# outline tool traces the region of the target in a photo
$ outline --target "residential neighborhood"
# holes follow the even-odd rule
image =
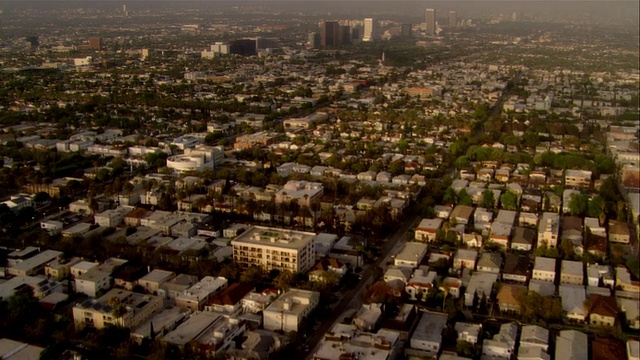
[[[594,14],[550,14],[505,2],[488,13],[454,4],[433,8],[401,1],[393,11],[385,1],[354,11],[345,3],[333,9],[310,0],[307,9],[296,3],[157,4],[33,4],[10,2],[0,8],[2,30],[0,68],[0,359],[307,359],[318,360],[471,359],[490,360],[611,359],[640,359],[640,123],[637,18],[624,16],[630,4],[593,5]]]

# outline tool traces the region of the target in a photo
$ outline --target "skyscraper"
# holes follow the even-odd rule
[[[327,21],[323,23],[321,31],[321,44],[323,47],[332,46],[337,46],[339,43],[340,26],[338,22],[334,21]]]
[[[456,27],[457,25],[457,15],[456,11],[449,11],[448,22],[448,26],[451,27]]]
[[[339,28],[340,33],[339,34],[339,38],[338,40],[340,45],[350,44],[351,42],[351,27],[347,25],[341,25]]]
[[[377,30],[376,21],[372,18],[365,18],[364,21],[364,27],[363,38],[362,40],[366,42],[375,40],[377,36]]]
[[[435,9],[426,9],[426,19],[425,17],[426,33],[428,35],[435,35],[436,33],[436,13]]]
[[[412,24],[408,23],[406,23],[401,25],[401,37],[406,38],[411,38],[412,36]]]

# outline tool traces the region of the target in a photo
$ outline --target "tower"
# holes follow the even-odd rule
[[[425,23],[426,33],[428,35],[435,35],[436,33],[436,13],[435,9],[431,9],[427,8],[426,11]]]
[[[456,11],[449,11],[448,20],[448,26],[451,27],[456,27],[457,25],[457,15]]]
[[[406,38],[411,38],[412,36],[412,24],[408,23],[406,23],[401,25],[401,37]]]
[[[339,40],[340,26],[338,22],[334,21],[327,21],[322,24],[321,40],[321,44],[323,47],[332,46],[336,46],[339,44]]]
[[[351,27],[347,25],[341,25],[339,28],[339,37],[338,42],[343,45],[352,43],[351,42]]]
[[[363,41],[367,42],[375,40],[377,36],[377,30],[376,21],[372,18],[365,18],[364,20],[364,24]]]

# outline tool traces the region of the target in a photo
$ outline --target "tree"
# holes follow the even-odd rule
[[[279,289],[285,291],[287,290],[294,285],[296,277],[296,275],[292,272],[288,270],[284,270],[279,273],[273,281],[274,286],[275,286]]]
[[[566,238],[562,240],[561,244],[561,248],[563,252],[565,260],[566,259],[572,259],[575,254],[573,241],[570,239]]]
[[[244,270],[241,276],[240,275],[240,280],[243,282],[253,283],[254,284],[263,282],[267,275],[262,267],[253,265]]]
[[[598,195],[595,195],[588,203],[588,208],[587,212],[589,217],[597,218],[601,218],[601,215],[604,215],[605,203],[604,199]]]
[[[494,192],[490,189],[485,189],[482,194],[481,207],[487,208],[488,209],[492,209],[495,205],[495,197]]]
[[[581,194],[572,194],[569,204],[569,208],[571,216],[581,216],[585,214],[587,210],[588,206],[588,201],[586,196]]]
[[[454,189],[450,187],[448,187],[443,197],[443,202],[446,204],[451,204],[449,205],[457,204],[457,200],[458,196]]]
[[[503,208],[507,210],[516,210],[517,208],[518,202],[518,198],[517,194],[511,191],[507,191],[501,195],[500,200],[502,207]]]
[[[472,199],[465,189],[464,188],[459,191],[457,196],[458,200],[458,204],[463,205],[471,206],[473,203]]]

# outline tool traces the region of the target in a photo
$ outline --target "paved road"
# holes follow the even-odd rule
[[[372,283],[373,269],[379,266],[385,268],[388,261],[391,261],[393,255],[397,253],[402,247],[406,241],[405,233],[413,226],[418,219],[418,216],[413,216],[403,223],[397,231],[386,240],[382,248],[382,256],[373,264],[369,266],[361,272],[361,279],[357,286],[347,291],[342,297],[340,301],[334,308],[331,317],[324,321],[308,340],[303,344],[311,351],[307,353],[303,349],[299,349],[296,359],[312,359],[320,342],[326,333],[332,328],[335,323],[342,321],[341,317],[348,309],[358,309],[363,301],[362,296],[368,284]]]

